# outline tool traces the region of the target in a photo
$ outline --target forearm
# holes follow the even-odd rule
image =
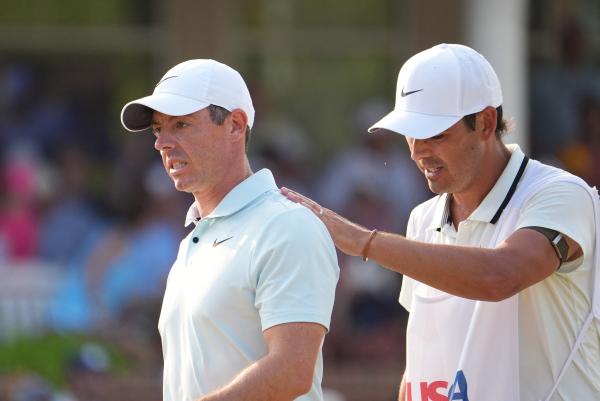
[[[408,240],[400,235],[380,232],[373,237],[370,230],[352,222],[330,210],[321,208],[317,203],[291,190],[285,189],[281,191],[289,198],[306,206],[319,216],[327,227],[338,249],[351,256],[366,256],[383,266],[448,293],[466,298],[490,301],[497,301],[507,298],[547,277],[555,271],[558,259],[548,240],[543,235],[532,230],[518,230],[496,248],[487,248],[431,244]],[[367,255],[363,255],[370,237],[372,238]]]
[[[308,391],[310,387],[306,388],[298,378],[299,372],[295,371],[291,365],[286,363],[281,357],[268,355],[249,366],[239,374],[228,384],[220,389],[200,398],[196,401],[282,401],[293,400]]]
[[[473,247],[432,244],[409,240],[399,235],[387,233],[379,233],[370,244],[369,258],[389,269],[408,276],[418,281],[448,293],[467,298],[492,301],[502,299],[517,292],[522,288],[515,287],[514,283],[524,281],[515,279],[515,268],[512,257],[501,249],[490,249]]]

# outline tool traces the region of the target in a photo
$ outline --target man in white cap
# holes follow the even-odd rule
[[[599,279],[599,211],[598,194],[577,177],[527,158],[517,145],[505,145],[500,138],[507,129],[502,117],[502,95],[499,80],[484,56],[463,45],[441,44],[417,54],[406,62],[399,73],[395,109],[368,130],[385,130],[404,135],[413,159],[426,178],[430,189],[438,195],[412,210],[406,237],[361,227],[306,198],[286,189],[281,190],[291,199],[305,204],[322,218],[340,250],[351,255],[363,256],[404,275],[399,302],[409,311],[406,369],[401,383],[399,399],[408,401],[443,400],[527,401],[550,400],[574,401],[600,399],[600,324],[597,318],[600,314]]]
[[[128,103],[122,110],[121,122],[128,131],[142,131],[150,128],[156,137],[155,148],[160,152],[165,167],[178,190],[193,194],[195,201],[189,210],[185,223],[196,226],[181,243],[177,257],[168,278],[159,324],[164,356],[164,381],[163,400],[168,401],[286,400],[322,400],[321,382],[322,372],[321,346],[329,324],[339,271],[333,243],[323,223],[306,209],[287,200],[280,194],[270,171],[251,172],[245,149],[255,113],[246,83],[236,70],[213,60],[190,60],[177,65],[167,72],[158,83],[152,95]]]

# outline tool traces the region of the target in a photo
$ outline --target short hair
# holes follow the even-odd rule
[[[496,108],[497,114],[497,124],[495,132],[497,138],[499,139],[507,133],[510,129],[509,124],[503,117],[503,111],[502,104]],[[479,113],[473,113],[463,117],[463,120],[467,126],[470,130],[474,131],[476,126],[476,115]]]
[[[211,104],[207,108],[209,112],[212,122],[219,126],[223,124],[226,118],[231,112],[223,107]],[[251,131],[251,129],[247,125],[245,135],[245,148],[247,152]]]

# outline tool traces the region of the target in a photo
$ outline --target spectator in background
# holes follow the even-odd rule
[[[38,203],[40,166],[30,149],[16,147],[9,151],[0,173],[1,185],[2,189],[0,203],[0,244],[3,261],[16,262],[30,260],[37,257],[39,236],[39,218]]]
[[[554,65],[539,66],[533,69],[531,76],[531,127],[532,153],[539,159],[551,161],[556,160],[561,150],[572,145],[579,140],[583,131],[580,108],[583,100],[587,98],[600,98],[600,71],[590,63],[586,34],[582,26],[576,20],[567,20],[560,28],[558,40],[558,63]]]
[[[67,108],[63,98],[50,98],[43,77],[47,74],[36,74],[34,70],[30,65],[20,64],[12,64],[4,67],[0,81],[0,148],[5,149],[10,145],[15,145],[31,147],[44,156],[59,143],[64,143],[67,137],[73,138],[72,132],[79,132],[74,128],[75,122],[75,117]]]
[[[375,120],[376,116],[382,115],[387,108],[383,102],[374,99],[361,104],[355,114],[355,121],[356,133],[360,134],[360,142],[355,146],[337,155],[326,168],[317,185],[315,197],[326,206],[338,210],[347,210],[354,195],[363,183],[369,182],[371,187],[376,188],[386,208],[390,211],[391,217],[386,226],[390,229],[401,232],[405,229],[409,211],[417,204],[425,199],[428,193],[426,186],[405,150],[399,147],[400,141],[394,136],[387,133],[371,135],[363,135],[367,130],[369,122]]]
[[[147,170],[145,177],[140,177],[130,171],[118,168],[114,171],[115,177],[119,176],[119,181],[129,183],[115,186],[127,192],[113,191],[114,195],[109,195],[111,215],[116,217],[116,221],[91,229],[83,247],[84,251],[71,262],[65,285],[59,290],[51,318],[55,327],[60,329],[79,330],[102,327],[108,321],[116,322],[130,304],[143,300],[156,300],[162,296],[168,270],[176,254],[180,232],[169,217],[172,210],[180,210],[180,199],[160,165]],[[120,167],[122,163],[117,161],[116,166]]]
[[[43,213],[40,231],[40,251],[39,255],[42,260],[60,268],[66,268],[88,239],[88,235],[95,230],[96,225],[100,223],[94,206],[89,197],[88,190],[91,178],[90,173],[89,156],[81,148],[74,146],[65,146],[58,149],[58,154],[56,158],[56,182],[50,199]]]
[[[303,129],[295,122],[287,118],[272,118],[265,123],[257,127],[257,132],[261,133],[260,143],[257,147],[259,152],[252,161],[255,166],[271,170],[280,185],[310,193],[308,182],[307,156],[310,146]]]
[[[338,154],[325,168],[324,174],[318,178],[315,195],[323,204],[341,211],[343,215],[368,227],[381,227],[385,230],[404,232],[410,209],[426,198],[428,191],[424,181],[396,136],[386,133],[364,135],[370,123],[387,111],[387,106],[382,100],[372,99],[358,105],[353,122],[359,141],[356,145]],[[399,347],[404,331],[405,312],[397,306],[395,294],[399,285],[400,277],[385,269],[366,269],[364,263],[346,255],[339,254],[340,267],[343,271],[338,288],[333,317],[335,322],[331,332],[331,339],[327,346],[330,353],[340,360],[349,359],[366,360],[374,358],[381,361],[400,357],[403,349]],[[377,265],[374,261],[367,264]]]
[[[179,233],[172,221],[165,218],[169,209],[182,210],[177,207],[178,194],[173,190],[170,182],[161,165],[153,164],[140,184],[136,185],[133,177],[128,191],[135,193],[134,200],[128,205],[128,210],[121,209],[123,218],[119,224],[112,227],[104,236],[90,255],[87,274],[87,286],[95,310],[106,313],[108,317],[118,317],[129,304],[140,299],[156,299],[162,296],[168,271],[177,253]]]
[[[336,295],[336,303],[333,315],[334,323],[327,346],[333,356],[342,361],[348,360],[370,362],[375,361],[384,364],[388,361],[399,361],[403,355],[403,349],[400,345],[404,332],[404,325],[406,314],[398,305],[396,300],[401,278],[398,274],[385,269],[373,268],[377,263],[370,260],[366,262],[356,258],[340,253],[338,257],[342,272]],[[374,180],[367,180],[361,183],[357,182],[353,192],[347,202],[344,214],[360,224],[370,227],[385,227],[389,230],[394,227],[394,214],[379,186]],[[365,266],[365,263],[373,267]]]
[[[579,138],[576,142],[562,150],[559,154],[560,160],[564,165],[567,170],[585,179],[589,185],[600,187],[600,98],[585,98],[581,105],[581,111],[582,131]]]

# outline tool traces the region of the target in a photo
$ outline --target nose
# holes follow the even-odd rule
[[[163,151],[168,150],[173,148],[173,142],[171,136],[166,133],[167,132],[161,131],[156,137],[155,139],[154,146],[157,151]]]
[[[410,150],[410,155],[412,160],[417,161],[423,158],[427,155],[428,150],[427,141],[425,140],[412,138],[410,137],[406,137],[407,142]]]

